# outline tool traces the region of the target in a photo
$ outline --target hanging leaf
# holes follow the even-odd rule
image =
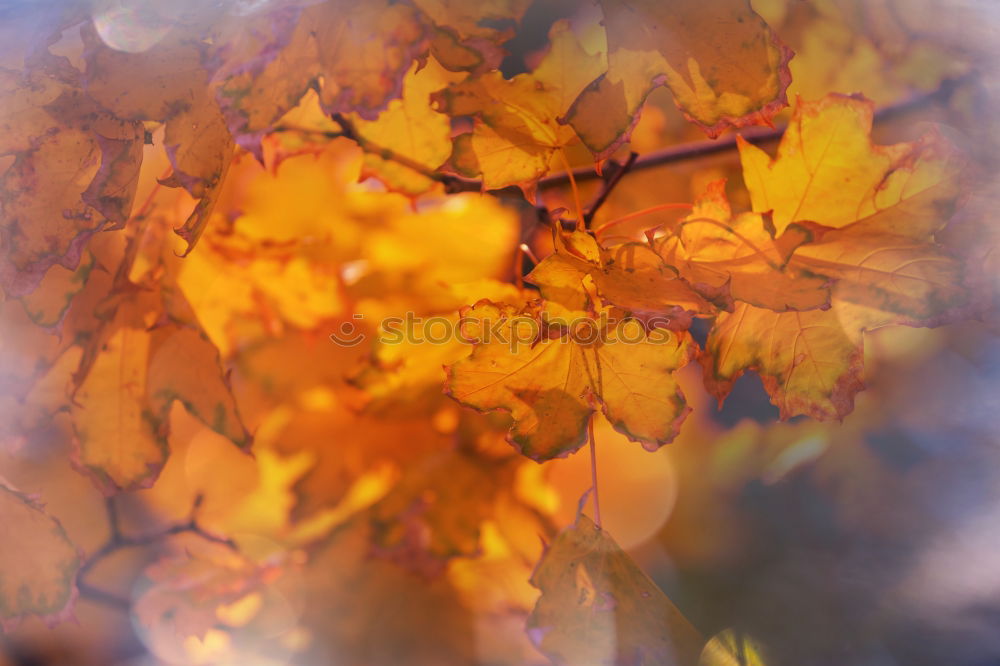
[[[548,547],[531,578],[531,583],[541,591],[541,595],[528,621],[528,632],[536,646],[557,665],[583,664],[617,666],[639,666],[647,664],[695,665],[704,641],[695,629],[660,589],[615,542],[610,535],[581,514],[573,525],[562,531]]]

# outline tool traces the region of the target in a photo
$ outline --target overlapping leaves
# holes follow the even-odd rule
[[[360,588],[391,608],[400,586],[416,587],[397,566],[448,579],[422,591],[469,637],[455,561],[485,553],[518,573],[530,559],[499,526],[504,511],[528,513],[531,541],[548,527],[517,492],[520,461],[499,440],[509,423],[460,410],[439,389],[476,410],[509,412],[511,442],[537,462],[569,454],[581,447],[595,411],[648,449],[671,441],[688,411],[675,372],[699,354],[708,389],[721,400],[746,370],[756,371],[784,416],[844,417],[863,386],[864,331],[891,324],[938,325],[964,313],[971,303],[960,265],[935,241],[957,201],[957,160],[937,133],[890,147],[871,143],[871,104],[839,95],[799,106],[775,158],[743,142],[740,151],[752,210],[734,214],[719,182],[709,187],[682,221],[656,230],[647,241],[605,247],[585,231],[556,235],[555,250],[527,276],[540,295],[504,283],[517,237],[510,211],[473,196],[418,203],[342,181],[372,175],[394,191],[420,196],[458,172],[490,190],[516,184],[528,193],[578,138],[600,159],[626,141],[650,89],[665,84],[685,114],[713,136],[727,127],[766,122],[784,103],[789,52],[744,0],[713,4],[603,1],[552,24],[545,47],[510,78],[498,66],[530,2],[376,2],[360,6],[331,0],[238,8],[221,3],[195,10],[144,51],[119,52],[73,7],[30,26],[44,37],[27,49],[18,39],[0,61],[0,286],[5,330],[44,328],[62,335],[0,341],[17,359],[0,374],[0,398],[15,417],[2,427],[23,436],[50,418],[67,417],[77,463],[106,494],[148,486],[167,462],[178,412],[244,449],[251,445],[244,418],[264,433],[261,459],[286,458],[288,522],[347,515],[360,534],[348,557],[315,558],[329,580],[317,587],[335,611],[354,581],[340,569],[345,560],[367,573]],[[553,659],[625,664],[644,649],[657,661],[679,651],[690,661],[699,643],[666,600],[603,531],[583,519],[555,540],[533,579],[544,594],[532,619],[533,639]],[[0,574],[27,582],[2,598],[0,620],[5,627],[27,614],[61,620],[72,600],[79,557],[54,518],[3,482],[0,509],[13,534]],[[186,589],[190,563],[160,570],[165,583],[144,598],[151,614],[202,630],[222,603],[235,602],[267,582],[256,567],[211,565],[210,585]],[[408,309],[459,326],[463,338],[444,345],[332,349],[326,334],[360,311],[373,320]],[[375,650],[340,626],[333,633],[373,663],[398,663],[407,646]],[[275,130],[304,137],[298,161],[273,152]],[[316,128],[294,124],[304,95],[324,116]],[[703,350],[687,331],[698,318],[713,321]],[[450,645],[429,629],[427,654],[449,653]],[[211,599],[187,618],[188,592]],[[582,646],[574,637],[582,626],[598,639]],[[267,165],[250,167],[238,144]],[[227,371],[235,367],[242,384],[234,391]],[[207,232],[197,253],[179,260]],[[172,226],[186,243],[170,243]]]
[[[701,358],[707,387],[721,402],[742,373],[755,369],[784,418],[806,413],[819,419],[843,417],[852,410],[854,395],[863,388],[863,333],[890,324],[937,325],[960,313],[970,300],[962,283],[961,266],[934,241],[934,233],[946,225],[958,194],[956,152],[934,131],[911,143],[877,147],[870,139],[872,104],[862,99],[832,95],[817,103],[800,103],[773,162],[758,148],[742,142],[741,153],[754,211],[733,216],[720,183],[713,183],[687,216],[646,243],[630,243],[607,250],[580,231],[568,237],[529,275],[548,304],[530,316],[540,318],[552,304],[597,316],[597,309],[618,307],[635,325],[687,328],[694,317],[715,317]],[[515,421],[511,437],[529,456],[542,459],[577,449],[594,400],[600,400],[617,427],[645,444],[663,443],[672,438],[667,429],[634,428],[627,418],[613,418],[615,397],[604,395],[591,377],[617,375],[621,360],[600,353],[609,347],[599,346],[589,367],[586,352],[571,345],[559,355],[549,353],[553,341],[543,335],[514,354],[496,344],[479,344],[468,359],[451,367],[448,389],[460,402],[478,408],[509,409]],[[624,353],[637,366],[627,370],[645,390],[627,390],[622,397],[648,418],[674,419],[682,414],[679,402],[670,404],[655,388],[685,362],[679,346],[650,350],[640,345]],[[470,314],[507,320],[517,313],[500,305],[477,304]]]

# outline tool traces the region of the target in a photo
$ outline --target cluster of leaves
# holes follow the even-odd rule
[[[471,642],[472,624],[526,616],[535,596],[527,580],[541,591],[527,634],[554,663],[696,663],[704,641],[603,529],[584,516],[558,535],[535,463],[569,455],[585,444],[596,413],[649,450],[673,440],[689,411],[675,372],[697,359],[708,391],[722,402],[743,372],[756,371],[783,418],[843,419],[863,386],[864,332],[889,325],[933,326],[983,312],[982,280],[939,242],[961,193],[962,157],[936,129],[906,143],[879,146],[870,138],[874,105],[860,96],[831,95],[797,104],[775,157],[739,138],[750,211],[733,213],[722,180],[706,184],[684,217],[616,238],[623,218],[586,228],[616,179],[584,216],[574,182],[575,219],[565,226],[554,206],[540,214],[535,199],[552,167],[568,169],[574,146],[604,166],[631,139],[648,95],[665,86],[686,119],[714,138],[727,129],[769,123],[786,105],[792,52],[746,1],[553,3],[543,47],[510,55],[538,2],[371,2],[277,0],[269,3],[185,3],[133,15],[71,2],[0,10],[0,323],[2,442],[12,452],[50,440],[111,501],[110,541],[81,549],[36,499],[0,477],[0,514],[10,547],[0,557],[0,621],[6,631],[28,615],[54,622],[69,616],[79,588],[106,599],[89,581],[100,560],[120,550],[158,545],[139,598],[122,600],[139,616],[151,650],[175,662],[178,637],[197,637],[203,651],[222,627],[247,641],[271,614],[239,605],[302,606],[301,622],[324,640],[297,635],[298,619],[279,622],[273,643],[316,659],[347,651],[360,663],[472,663],[485,648]],[[465,327],[507,327],[530,318],[539,334],[516,349],[499,340],[469,346],[458,336],[441,345],[379,343],[376,322],[408,312]],[[196,505],[199,516],[142,537],[123,533],[114,507],[132,497],[176,516]],[[552,249],[521,283],[519,245],[551,237]],[[489,647],[491,663],[526,663],[536,657],[524,640]],[[331,331],[365,333],[361,346],[335,346]],[[581,343],[572,326],[552,322],[588,322],[601,335]],[[126,35],[114,23],[137,16],[152,24]],[[194,471],[211,449],[226,472]],[[252,531],[270,545],[214,536]],[[712,642],[705,658],[724,660],[726,638]],[[520,194],[509,206],[481,193],[505,191]],[[382,611],[405,602],[386,628]],[[535,536],[552,541],[542,554]]]
[[[948,222],[958,196],[959,158],[940,135],[932,132],[912,143],[876,147],[869,138],[873,108],[866,100],[831,95],[816,103],[800,103],[773,161],[763,150],[741,141],[740,153],[754,211],[733,216],[721,182],[714,182],[683,219],[648,231],[649,240],[601,247],[600,233],[573,232],[527,276],[546,302],[587,317],[611,309],[679,331],[673,344],[624,346],[611,337],[588,360],[586,346],[567,344],[565,338],[543,340],[515,355],[502,352],[503,342],[478,346],[470,358],[452,367],[448,387],[457,400],[480,409],[506,408],[515,416],[513,439],[528,456],[541,461],[573,452],[583,444],[586,422],[598,404],[615,427],[651,449],[671,441],[687,411],[671,373],[698,355],[709,391],[722,402],[742,373],[755,369],[784,419],[805,414],[821,419],[842,418],[851,411],[855,394],[863,388],[863,331],[892,324],[935,325],[961,314],[971,306],[959,262],[934,241],[934,234]],[[700,316],[714,321],[702,350],[684,332]],[[468,314],[498,319],[509,315],[480,302]],[[831,135],[837,136],[836,153],[829,153]]]

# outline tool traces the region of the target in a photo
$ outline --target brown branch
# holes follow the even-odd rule
[[[739,134],[731,133],[719,139],[697,141],[672,146],[637,157],[628,159],[628,172],[686,161],[730,151],[736,148],[738,135],[751,144],[759,145],[779,140],[785,131],[785,126],[767,128],[755,127],[742,130]],[[292,126],[278,126],[274,131],[309,133],[328,138],[345,137],[357,143],[364,151],[409,168],[433,181],[442,183],[448,194],[485,191],[483,181],[440,172],[392,150],[374,143],[361,136],[350,119],[339,113],[330,117],[342,127],[340,132],[317,130]],[[570,183],[570,173],[577,183],[605,177],[606,185],[585,216],[585,224],[589,227],[589,222],[625,172],[608,165],[614,171],[611,178],[598,172],[594,166],[584,166],[547,176],[537,182],[538,189],[561,187]],[[877,110],[874,119],[877,124],[936,103],[947,102],[956,88],[970,77],[945,80],[937,90],[915,96]]]
[[[733,150],[737,144],[737,136],[741,136],[749,143],[756,145],[777,141],[784,135],[785,126],[768,128],[747,128],[739,134],[729,134],[719,139],[698,141],[672,146],[640,156],[631,167],[633,171],[686,161]],[[949,79],[944,81],[939,88],[931,92],[920,94],[876,110],[874,118],[875,123],[883,123],[897,117],[937,103],[946,103],[955,91],[968,77]],[[570,182],[569,173],[561,172],[539,179],[538,189],[564,186]],[[577,182],[592,180],[602,177],[593,166],[583,166],[572,170],[573,179]]]

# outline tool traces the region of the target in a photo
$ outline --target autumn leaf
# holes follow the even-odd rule
[[[968,301],[968,295],[962,283],[962,270],[959,262],[936,243],[925,242],[903,235],[882,232],[878,227],[877,218],[873,217],[824,234],[820,241],[801,246],[793,255],[792,266],[836,280],[835,297],[839,302],[859,305],[883,313],[881,324],[933,325],[963,307]]]
[[[656,86],[667,85],[683,113],[713,138],[727,128],[767,123],[772,115],[788,104],[784,92],[791,81],[787,63],[793,55],[745,0],[727,0],[709,5],[689,0],[667,4],[651,1],[600,0],[607,37],[607,68],[579,96],[564,118],[599,159],[606,158],[628,139],[647,96]]]
[[[438,109],[452,116],[473,116],[476,120],[468,145],[482,174],[484,187],[491,190],[517,184],[531,193],[534,182],[546,173],[555,152],[574,139],[573,131],[557,121],[565,113],[574,97],[600,70],[600,57],[586,52],[567,21],[559,21],[550,30],[551,48],[534,72],[520,74],[508,80],[499,72],[490,72],[455,83],[434,96]]]
[[[479,553],[481,524],[493,515],[494,505],[501,490],[510,484],[517,462],[511,458],[496,460],[467,451],[455,450],[426,457],[418,464],[407,469],[403,477],[387,495],[372,507],[373,545],[376,553],[393,561],[403,567],[428,576],[442,575],[450,559],[456,557],[474,557]]]
[[[562,531],[547,549],[531,578],[531,583],[541,591],[541,595],[528,621],[528,632],[536,646],[556,664],[628,665],[655,664],[697,664],[704,640],[669,599],[616,543],[610,535],[581,514],[573,525]]]
[[[428,47],[429,27],[420,13],[410,5],[380,0],[362,5],[350,5],[340,0],[327,0],[301,9],[281,8],[244,20],[238,20],[219,26],[210,60],[213,66],[213,80],[218,86],[217,95],[232,132],[241,146],[260,156],[260,139],[284,113],[293,108],[311,86],[318,86],[321,105],[326,113],[356,113],[373,121],[389,102],[402,94],[403,80],[415,59],[423,55]]]
[[[155,121],[165,123],[165,145],[173,170],[165,182],[170,185],[183,187],[201,202],[177,231],[188,243],[188,252],[194,246],[208,221],[233,155],[234,143],[221,110],[208,86],[208,74],[203,67],[203,47],[199,34],[179,29],[147,51],[140,53],[128,53],[115,50],[104,44],[93,29],[83,31],[87,62],[86,91],[106,108],[122,118],[135,121]],[[148,85],[136,86],[139,80],[146,80]]]
[[[714,181],[697,201],[691,213],[677,224],[672,233],[657,240],[655,247],[666,263],[679,271],[681,276],[706,295],[727,303],[730,309],[733,299],[777,311],[821,308],[829,305],[829,280],[826,273],[810,272],[804,263],[788,264],[794,252],[823,231],[814,225],[794,224],[788,226],[781,235],[776,237],[769,217],[754,212],[733,216],[724,189],[725,181]]]
[[[457,72],[465,71],[477,75],[500,68],[505,55],[505,50],[497,42],[507,36],[502,33],[484,37],[475,36],[463,38],[452,27],[435,26],[431,35],[430,52],[441,65],[450,71]]]
[[[0,286],[9,295],[16,298],[31,292],[53,264],[72,271],[78,267],[83,250],[92,235],[109,222],[121,226],[129,214],[138,178],[138,158],[142,144],[142,127],[138,123],[117,118],[101,107],[80,88],[80,73],[63,59],[42,51],[25,60],[23,71],[1,70],[0,80],[0,158],[12,160],[0,173],[0,197],[2,253],[0,264]]]
[[[147,567],[144,572],[145,582],[132,611],[138,623],[156,639],[157,635],[173,639],[203,638],[207,631],[220,623],[219,617],[223,608],[249,596],[281,576],[282,568],[276,563],[257,563],[222,544],[207,543],[196,548],[187,547],[183,553],[167,556]]]
[[[941,22],[939,12],[932,6],[915,7],[899,0],[873,5],[862,2],[780,2],[755,3],[755,8],[796,53],[790,64],[792,80],[789,90],[789,97],[800,96],[808,100],[817,100],[830,91],[862,91],[880,105],[895,103],[917,90],[933,90],[948,78],[958,78],[969,70],[969,57],[979,48],[968,48],[975,40],[964,30],[962,47],[956,50],[957,36],[949,27],[959,24],[969,24],[954,13],[972,8],[953,8],[950,22]]]
[[[81,563],[81,556],[77,548],[71,543],[59,522],[44,511],[43,507],[30,497],[15,491],[0,479],[0,536],[4,544],[0,557],[0,610],[0,628],[5,632],[12,631],[23,618],[34,616],[52,624],[72,618],[74,600],[77,596],[76,579]]]
[[[451,154],[451,123],[447,116],[434,110],[431,105],[431,94],[441,89],[457,77],[450,75],[432,58],[421,68],[415,64],[404,79],[402,98],[390,102],[388,108],[374,120],[368,121],[359,116],[353,121],[363,146],[368,142],[392,151],[394,156],[399,156],[423,168],[425,172],[421,173],[397,161],[384,159],[370,147],[365,156],[362,177],[375,176],[381,180],[392,190],[412,195],[420,194],[428,190],[435,182],[425,174],[439,168]]]
[[[885,146],[874,144],[870,138],[874,105],[862,97],[831,94],[817,102],[799,101],[774,159],[760,148],[738,138],[744,176],[754,212],[771,212],[776,234],[782,234],[791,222],[808,220],[828,227],[839,228],[878,213],[882,229],[901,235],[925,238],[945,225],[955,207],[961,158],[950,144],[937,132],[931,131],[916,141]]]
[[[348,381],[365,392],[365,410],[369,413],[402,413],[435,411],[441,398],[440,386],[445,376],[443,367],[455,363],[468,355],[469,346],[458,334],[461,323],[459,310],[469,299],[470,295],[502,301],[519,299],[523,293],[513,285],[491,280],[476,281],[451,287],[453,301],[428,312],[433,315],[408,321],[403,317],[397,318],[373,341],[370,355],[349,374]]]
[[[746,369],[754,369],[760,376],[772,400],[780,409],[782,419],[805,413],[817,419],[842,418],[853,409],[854,396],[863,388],[863,345],[862,332],[867,326],[849,311],[835,306],[829,310],[778,312],[740,302],[732,313],[721,313],[707,339],[704,360],[706,387],[720,401],[728,395],[734,382]]]
[[[482,38],[496,37],[504,31],[491,27],[491,24],[502,23],[517,24],[530,5],[530,0],[486,0],[476,3],[467,3],[460,0],[414,0],[414,4],[427,14],[438,26],[450,26],[463,38],[475,37]]]
[[[743,164],[755,210],[770,212],[776,229],[788,234],[800,220],[820,224],[812,226],[813,240],[796,247],[787,262],[790,269],[834,281],[829,311],[778,312],[742,303],[734,312],[721,314],[709,335],[703,359],[707,387],[721,402],[734,382],[746,369],[755,368],[784,419],[803,413],[821,419],[842,418],[853,409],[854,395],[863,388],[863,332],[889,324],[936,326],[958,316],[969,301],[958,263],[933,241],[933,234],[948,223],[959,191],[956,170],[959,160],[953,149],[933,132],[915,143],[876,147],[870,140],[871,104],[860,99],[831,95],[819,103],[801,103],[773,162],[758,148],[741,143]]]
[[[461,403],[482,411],[501,409],[509,412],[514,422],[507,439],[525,455],[539,462],[568,455],[585,443],[587,422],[599,407],[616,429],[653,450],[673,439],[688,410],[672,372],[687,364],[695,348],[688,335],[659,329],[647,337],[641,324],[634,319],[612,320],[610,310],[601,310],[602,318],[569,317],[551,326],[566,311],[535,304],[520,310],[508,305],[482,301],[462,311],[462,336],[475,342],[471,355],[447,368],[446,392]]]
[[[177,323],[169,323],[151,328],[144,321],[142,311],[127,306],[120,309],[113,329],[105,333],[98,353],[74,393],[71,408],[76,436],[75,464],[91,474],[98,486],[108,493],[145,486],[153,482],[168,455],[169,412],[176,400],[194,416],[242,448],[249,447],[250,437],[239,417],[226,377],[222,374],[218,351],[199,331]]]
[[[466,71],[476,74],[499,69],[508,50],[501,45],[514,36],[514,28],[521,20],[531,4],[530,0],[486,0],[482,2],[470,3],[453,0],[415,0],[414,4],[424,12],[435,25],[431,43],[431,51],[442,65],[452,71]]]

